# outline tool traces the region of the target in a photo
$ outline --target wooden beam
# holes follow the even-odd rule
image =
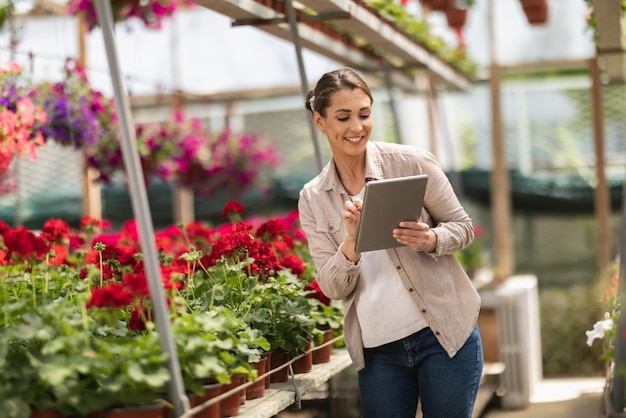
[[[173,187],[173,219],[176,224],[182,223],[183,224],[187,224],[195,220],[194,199],[194,195],[193,191],[187,187],[178,186],[174,184]],[[181,113],[184,113],[185,104],[185,100],[183,96],[179,91],[174,97],[174,109]]]
[[[621,20],[622,16],[622,10],[620,1],[593,0],[593,8],[596,21],[596,48],[599,55],[606,51],[612,52],[617,51],[623,51],[624,43],[622,36]]]
[[[626,64],[625,49],[621,22],[622,18],[622,10],[621,1],[593,0],[593,5],[596,22],[596,49],[599,62],[603,75],[604,84],[621,83],[626,82],[626,73],[625,68]]]
[[[595,164],[596,174],[596,183],[594,189],[594,207],[597,226],[597,263],[598,267],[601,271],[609,267],[612,259],[611,250],[611,239],[609,219],[611,211],[609,194],[605,169],[605,148],[602,85],[600,78],[600,72],[597,58],[589,59],[589,71],[592,81],[591,96],[592,102],[593,118],[594,145],[596,160]]]
[[[84,216],[88,216],[95,219],[102,219],[102,203],[101,188],[96,180],[99,175],[98,170],[90,167],[87,164],[86,158],[83,158],[83,185],[82,212]],[[77,17],[79,50],[78,63],[84,68],[86,68],[87,53],[86,42],[87,27],[83,17]]]
[[[438,110],[437,101],[437,93],[434,81],[432,77],[428,77],[427,81],[428,85],[428,89],[426,97],[427,101],[427,112],[428,120],[429,144],[430,150],[436,157],[438,152],[437,147],[437,108]]]
[[[489,9],[489,18],[491,46],[491,66],[490,87],[492,114],[492,133],[493,165],[491,175],[491,203],[493,223],[494,275],[494,283],[502,282],[512,275],[515,265],[514,256],[510,183],[503,129],[501,102],[501,77],[495,45],[496,38],[494,16],[495,0],[490,0]]]

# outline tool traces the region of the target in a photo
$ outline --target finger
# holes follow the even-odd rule
[[[346,201],[344,205],[346,211],[348,211],[356,215],[360,212],[360,206],[355,205],[354,202],[350,201]]]
[[[399,227],[402,228],[411,229],[417,231],[427,232],[430,230],[430,226],[428,224],[415,221],[403,221],[399,223]]]

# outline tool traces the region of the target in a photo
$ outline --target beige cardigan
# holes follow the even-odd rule
[[[368,142],[366,156],[366,178],[377,179],[400,177],[419,174],[428,174],[429,178],[420,221],[428,223],[437,236],[437,247],[434,253],[417,252],[407,246],[386,250],[408,291],[442,346],[451,358],[461,348],[475,326],[480,306],[480,298],[475,288],[454,256],[455,252],[469,245],[474,237],[472,221],[458,200],[448,179],[433,154],[414,147],[382,142]],[[345,236],[345,229],[341,217],[344,202],[350,198],[337,176],[335,166],[332,160],[320,174],[305,185],[301,191],[298,206],[301,225],[307,237],[309,248],[317,270],[317,280],[324,294],[333,299],[345,299],[344,333],[346,344],[356,370],[364,367],[361,332],[354,304],[361,265],[346,259],[339,247]]]

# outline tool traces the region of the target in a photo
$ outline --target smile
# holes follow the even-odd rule
[[[363,138],[363,136],[360,136],[356,137],[345,137],[343,138],[349,142],[356,143],[362,140]]]

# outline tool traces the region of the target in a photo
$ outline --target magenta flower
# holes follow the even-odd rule
[[[137,18],[142,20],[147,28],[160,29],[164,19],[172,16],[180,7],[191,8],[196,5],[190,1],[184,0],[149,0],[145,1],[135,0],[113,0],[111,3],[114,21],[121,22],[131,18]],[[80,15],[84,18],[88,28],[90,31],[98,26],[96,11],[92,0],[69,0],[67,8],[67,13],[71,15]]]

